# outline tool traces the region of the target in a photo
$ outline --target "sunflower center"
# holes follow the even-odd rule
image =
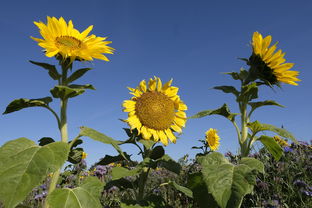
[[[154,91],[150,91],[152,92],[147,92],[137,99],[135,107],[135,110],[138,117],[142,124],[150,128],[157,130],[162,130],[166,129],[170,127],[175,117],[175,112],[174,103],[169,97],[164,94]]]
[[[79,49],[81,46],[82,42],[76,38],[71,36],[61,36],[56,38],[56,44],[58,47],[62,47],[63,46],[67,47],[71,49]]]

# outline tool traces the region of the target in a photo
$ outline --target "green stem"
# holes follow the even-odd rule
[[[59,128],[61,135],[61,141],[67,143],[68,143],[68,139],[67,120],[67,106],[68,100],[67,98],[63,99],[61,97],[60,106],[60,120],[58,120]],[[48,193],[48,197],[55,189],[60,175],[61,169],[61,168],[60,168],[54,172],[49,186]],[[61,63],[62,69],[62,74],[61,81],[60,85],[67,86],[67,73],[68,69],[72,66],[71,64],[69,65],[67,60],[65,60],[65,61]],[[44,207],[47,208],[49,208],[49,206],[46,199]]]
[[[145,185],[148,178],[148,173],[149,175],[150,168],[146,169],[148,170],[144,169],[143,171],[139,176],[139,189],[138,194],[137,201],[140,201],[144,199],[144,195]]]
[[[247,125],[249,121],[248,115],[247,112],[247,104],[243,102],[240,104],[241,118],[241,136],[240,140],[241,152],[241,156],[244,157],[248,156],[250,149],[249,151],[248,142],[248,129]]]

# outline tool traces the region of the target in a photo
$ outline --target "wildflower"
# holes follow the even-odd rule
[[[217,133],[217,130],[215,129],[210,128],[207,132],[206,130],[206,140],[208,145],[212,151],[214,151],[218,149],[220,144],[219,142],[220,138]]]
[[[84,152],[82,152],[82,156],[81,157],[82,159],[86,159],[86,158],[88,154]]]
[[[282,147],[285,147],[290,145],[284,140],[278,136],[277,135],[272,138]]]
[[[54,17],[47,16],[47,25],[42,22],[33,22],[39,29],[43,39],[31,37],[34,40],[38,42],[38,45],[44,48],[46,57],[51,57],[61,55],[63,59],[71,58],[70,59],[72,63],[76,59],[90,61],[94,60],[92,58],[100,59],[105,61],[109,61],[107,57],[103,55],[104,53],[108,54],[112,54],[114,49],[106,45],[111,44],[111,41],[104,41],[107,37],[97,37],[94,35],[88,35],[94,27],[91,25],[81,33],[76,29],[75,29],[71,20],[68,23],[61,17],[58,19]]]
[[[175,144],[176,138],[172,131],[180,133],[182,132],[182,127],[184,127],[186,122],[186,115],[184,111],[187,110],[187,106],[182,102],[177,94],[179,88],[171,86],[172,80],[169,81],[163,85],[159,77],[155,77],[149,80],[148,84],[146,84],[145,80],[142,80],[136,89],[128,88],[134,96],[129,100],[123,101],[124,112],[128,112],[128,119],[124,121],[133,129],[138,129],[138,134],[147,140],[153,140],[157,143],[159,141],[165,145],[168,145],[168,139]]]
[[[287,146],[285,147],[284,148],[284,152],[289,153],[287,152],[292,152],[293,150],[291,147]]]
[[[263,38],[261,34],[257,32],[254,32],[252,39],[253,54],[249,60],[249,64],[253,66],[256,70],[256,72],[260,79],[272,85],[277,83],[277,85],[281,82],[292,85],[298,85],[295,81],[302,81],[297,78],[299,71],[289,71],[295,65],[292,63],[283,63],[287,60],[284,59],[285,54],[280,49],[275,53],[277,43],[270,47],[271,42],[272,38],[270,35]]]

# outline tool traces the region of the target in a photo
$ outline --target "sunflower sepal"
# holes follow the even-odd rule
[[[42,67],[44,69],[48,70],[48,73],[53,80],[58,80],[62,77],[61,76],[58,72],[55,66],[55,65],[48,64],[48,63],[37,62],[30,60],[29,61],[29,62],[35,65]]]

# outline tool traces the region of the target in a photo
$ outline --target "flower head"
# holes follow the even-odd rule
[[[255,66],[257,74],[261,80],[267,82],[272,85],[274,84],[278,84],[282,82],[293,85],[299,85],[295,82],[301,80],[297,78],[299,71],[289,71],[295,65],[292,63],[283,63],[287,60],[283,58],[286,54],[279,50],[275,53],[277,43],[270,47],[271,42],[272,38],[270,35],[263,38],[261,34],[257,32],[254,32],[252,39],[253,55],[249,58],[250,65]]]
[[[88,154],[84,152],[82,152],[82,156],[81,157],[82,159],[86,159],[86,158]]]
[[[218,149],[220,144],[219,142],[220,138],[217,133],[217,130],[215,129],[210,128],[205,134],[206,134],[206,140],[208,145],[212,151],[214,151]]]
[[[33,22],[39,29],[43,39],[31,37],[34,40],[38,42],[38,45],[44,48],[47,57],[51,57],[61,55],[63,59],[71,58],[70,59],[72,63],[76,59],[90,61],[94,60],[92,58],[100,59],[105,61],[109,61],[107,57],[102,54],[112,54],[114,49],[106,45],[111,44],[111,41],[105,41],[107,37],[97,37],[94,35],[88,35],[93,28],[92,25],[80,33],[77,29],[75,29],[71,20],[68,23],[61,17],[58,19],[54,17],[47,16],[47,25],[42,22]]]
[[[144,139],[149,140],[159,141],[165,145],[168,145],[168,139],[175,144],[176,138],[172,131],[180,133],[182,132],[182,127],[184,127],[186,122],[186,115],[184,111],[187,110],[187,106],[183,102],[177,94],[179,88],[171,86],[172,80],[169,81],[163,85],[159,77],[154,77],[154,79],[151,78],[147,85],[145,80],[142,80],[136,89],[128,88],[131,91],[130,94],[134,95],[131,99],[123,102],[124,112],[128,112],[128,119],[124,121],[133,129],[137,129],[139,136],[141,134]]]

